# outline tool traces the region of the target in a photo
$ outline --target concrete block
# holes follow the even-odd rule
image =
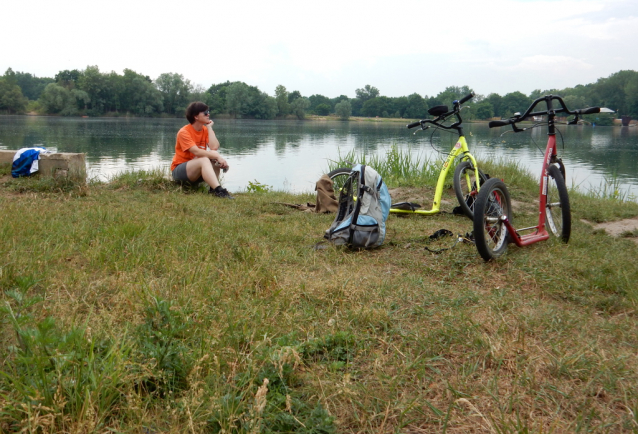
[[[0,150],[0,164],[7,164],[11,165],[12,164],[13,158],[16,152],[15,150]]]
[[[86,164],[85,160],[86,154],[82,153],[52,153],[48,154],[41,154],[39,161],[39,172],[41,176],[50,177],[57,177],[59,176],[66,177],[70,176],[75,178],[86,179]],[[0,150],[0,164],[6,163],[10,165],[13,161],[14,156],[17,150]]]

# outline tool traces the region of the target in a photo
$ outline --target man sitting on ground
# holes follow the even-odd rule
[[[218,151],[220,144],[212,128],[213,122],[210,118],[208,106],[201,102],[193,102],[186,108],[186,117],[190,123],[179,130],[176,141],[175,152],[171,167],[172,175],[174,180],[185,184],[195,184],[203,181],[210,186],[209,193],[221,198],[234,199],[227,190],[221,187],[219,180],[220,169],[227,171],[229,167],[227,162]]]

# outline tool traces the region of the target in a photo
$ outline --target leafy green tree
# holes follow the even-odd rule
[[[633,117],[638,117],[638,107],[636,103],[638,82],[638,72],[631,70],[623,70],[610,75],[609,77],[599,79],[594,83],[583,85],[577,85],[572,88],[567,88],[559,90],[554,89],[541,92],[537,96],[534,91],[530,97],[535,97],[546,94],[560,95],[564,98],[571,97],[578,97],[577,101],[586,106],[596,106],[607,107],[617,111],[616,115],[606,116],[598,116],[597,124],[608,122],[608,118],[612,119],[619,116],[626,115]],[[591,120],[595,121],[597,117],[591,116]],[[569,108],[578,108],[580,107],[567,107]]]
[[[318,115],[323,116],[325,116],[329,114],[331,110],[331,108],[330,104],[323,103],[318,105],[314,108],[314,112]]]
[[[530,100],[535,100],[539,98],[544,95],[546,95],[540,89],[536,89],[532,91],[529,96]]]
[[[387,112],[392,113],[392,117],[401,118],[407,109],[408,103],[408,98],[404,96],[400,97],[396,97],[388,98]]]
[[[620,114],[625,115],[629,115],[633,117],[638,117],[638,73],[632,77],[628,80],[624,87],[626,97],[625,100],[625,111]]]
[[[447,105],[451,110],[453,101],[461,99],[473,91],[467,86],[449,86],[443,91],[438,94],[436,98],[440,103],[439,105]]]
[[[248,101],[244,108],[242,115],[248,117],[253,117],[257,119],[270,119],[276,116],[277,109],[276,108],[276,100],[260,90],[255,86],[248,86]]]
[[[370,85],[366,85],[362,88],[356,89],[355,92],[356,97],[352,101],[351,99],[352,112],[354,116],[369,116],[364,110],[364,104],[368,101],[379,96],[380,93],[378,88]],[[370,112],[371,108],[367,111]]]
[[[635,95],[629,94],[634,87],[634,81],[638,72],[631,70],[623,70],[608,76],[610,77],[599,79],[591,88],[591,93],[595,95],[595,105],[606,107],[616,111],[622,115],[638,116],[638,111],[633,111],[629,109],[633,104]]]
[[[502,117],[511,117],[514,113],[518,112],[522,113],[528,108],[532,101],[527,96],[520,92],[516,91],[507,94],[503,97],[500,108],[501,112],[499,115]]]
[[[428,107],[425,99],[418,94],[414,93],[407,97],[408,103],[404,115],[405,118],[416,119],[422,119],[427,117],[427,111]]]
[[[297,91],[290,92],[288,95],[288,101],[291,105],[296,99],[303,97],[302,96],[300,92],[296,90]]]
[[[254,96],[252,97],[253,105],[251,115],[258,119],[273,119],[277,115],[278,109],[277,102],[275,98],[265,93],[260,91],[255,87],[256,92],[254,91],[252,92]]]
[[[494,117],[494,110],[490,102],[485,100],[475,105],[474,109],[476,118],[484,120]]]
[[[26,108],[27,100],[23,95],[21,89],[13,79],[5,77],[0,78],[0,110],[6,110],[8,113],[13,114],[23,113]]]
[[[584,120],[588,121],[598,126],[612,126],[614,123],[614,115],[609,113],[598,113],[600,114],[590,115],[584,116]]]
[[[218,94],[207,97],[207,104],[212,115],[213,114],[220,114],[225,112],[226,103],[224,99],[226,98],[222,99],[221,95]]]
[[[490,93],[485,100],[491,104],[493,109],[493,115],[496,117],[503,117],[502,110],[501,110],[503,99],[501,96],[495,93]]]
[[[112,91],[108,76],[100,72],[98,66],[87,66],[82,72],[75,83],[76,88],[87,93],[90,101],[87,107],[87,113],[94,115],[99,115],[105,113],[113,105],[115,97],[112,95]],[[75,88],[72,86],[63,86],[68,89]]]
[[[207,103],[212,114],[217,114],[226,113],[226,96],[228,87],[232,84],[229,80],[228,82],[213,85],[209,88],[207,92],[210,95],[207,99]]]
[[[343,120],[348,120],[352,113],[352,107],[350,101],[347,99],[342,99],[341,101],[336,103],[335,108],[335,112],[340,119]]]
[[[250,117],[258,119],[272,119],[277,115],[278,111],[277,100],[254,86],[250,86],[242,82],[231,82],[227,82],[211,86],[206,93],[207,94],[206,101],[212,113],[217,114],[224,113],[228,113],[234,117]]]
[[[325,115],[329,114],[332,109],[332,105],[331,101],[328,97],[318,94],[314,94],[308,98],[311,104],[309,111],[321,115]],[[325,109],[322,108],[322,113],[317,113],[317,107],[320,105],[328,105],[328,113],[325,113]]]
[[[290,105],[288,101],[288,93],[286,89],[283,85],[278,85],[275,90],[275,97],[278,109],[278,116],[285,116],[290,113]]]
[[[241,117],[241,115],[246,113],[246,107],[249,103],[249,86],[242,82],[235,82],[228,87],[226,95],[226,106],[228,113],[235,117]]]
[[[127,91],[124,77],[113,71],[104,75],[104,89],[102,95],[105,102],[105,110],[108,112],[118,112],[122,110],[127,111],[123,106],[122,102],[125,98]]]
[[[77,106],[75,97],[70,90],[56,83],[49,83],[42,93],[38,101],[43,111],[48,114],[52,114],[71,115],[77,113]],[[85,91],[84,94],[88,96],[88,95]]]
[[[100,72],[98,66],[88,66],[81,73],[74,86],[63,86],[71,89],[76,88],[85,92],[89,95],[90,102],[87,107],[87,111],[95,115],[122,110],[122,102],[125,98],[127,91],[124,77],[114,72],[106,73]]]
[[[5,72],[3,78],[8,85],[13,86],[18,85],[18,82],[16,74],[12,69],[13,68],[8,68]]]
[[[74,69],[72,70],[67,70],[61,71],[55,75],[54,80],[57,84],[69,89],[75,87],[77,82],[83,73],[78,70]]]
[[[444,105],[445,103],[437,97],[433,96],[434,97],[427,97],[427,95],[424,99],[426,100],[426,105],[430,108],[441,105]]]
[[[42,108],[39,102],[37,101],[28,101],[26,108],[26,112],[31,113],[43,113]]]
[[[362,100],[358,98],[353,98],[355,99],[349,99],[350,105],[351,103],[352,116],[362,116],[363,101]]]
[[[29,73],[16,72],[17,83],[20,87],[23,95],[30,100],[34,101],[37,100],[47,84],[54,82],[54,79],[50,78],[39,78]]]
[[[340,95],[339,97],[333,98],[330,99],[330,103],[332,107],[332,111],[336,110],[335,109],[336,104],[344,100],[349,101],[349,98],[345,95]]]
[[[367,101],[374,98],[379,97],[380,93],[379,89],[368,84],[361,88],[355,90],[356,98],[360,100],[363,104]]]
[[[576,108],[582,108],[591,106],[595,105],[593,102],[594,96],[589,86],[578,85],[573,88],[568,88],[561,90],[554,89],[549,91],[546,91],[540,95],[542,96],[547,94],[558,95],[564,97],[573,97],[577,99],[573,102],[580,104],[584,104],[580,107],[573,107]],[[533,100],[537,98],[529,98]],[[573,108],[568,105],[568,108]]]
[[[386,97],[376,97],[366,101],[363,105],[362,110],[362,114],[369,117],[382,116],[385,110],[387,113],[389,99]]]
[[[292,113],[296,115],[300,120],[305,118],[306,111],[310,106],[310,102],[308,98],[300,97],[291,103]]]
[[[123,84],[125,91],[120,94],[120,110],[134,114],[138,116],[147,116],[161,113],[163,110],[162,96],[159,90],[154,86],[150,77],[138,73],[129,69],[125,69],[122,78]]]
[[[172,73],[163,73],[155,80],[155,84],[161,95],[164,109],[167,114],[179,114],[183,113],[190,102],[189,97],[191,93],[192,87],[190,80],[185,79],[182,74]]]
[[[563,98],[563,102],[564,101],[568,109],[573,110],[578,109],[585,108],[587,105],[584,98],[580,96],[575,95],[571,94],[573,95],[568,95],[564,97]]]
[[[209,100],[210,96],[205,88],[201,84],[197,84],[192,87],[188,100],[192,102],[193,101],[199,101],[204,103],[208,105]]]
[[[626,114],[628,111],[625,102],[625,93],[624,88],[634,71],[619,71],[606,78],[600,79],[596,82],[595,91],[600,101],[601,105]]]
[[[85,92],[81,90],[77,89],[71,89],[70,91],[75,101],[75,108],[85,113],[87,107],[90,102],[90,96]],[[75,110],[70,109],[68,114],[70,115],[75,113]]]

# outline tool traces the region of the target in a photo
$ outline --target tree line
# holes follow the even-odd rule
[[[474,90],[467,86],[449,86],[435,96],[421,95],[415,92],[407,96],[395,97],[382,96],[378,88],[368,85],[355,90],[355,98],[342,95],[332,98],[317,94],[305,97],[298,91],[288,91],[284,85],[277,85],[273,97],[255,86],[238,81],[215,84],[206,89],[175,73],[164,73],[154,79],[126,68],[121,75],[115,72],[102,73],[97,66],[89,66],[83,70],[62,70],[52,78],[38,77],[29,73],[14,72],[10,67],[0,79],[0,112],[9,114],[34,113],[68,116],[96,116],[121,115],[144,116],[183,116],[186,106],[192,101],[199,100],[209,105],[212,114],[240,118],[271,119],[292,116],[302,120],[309,114],[324,116],[333,115],[345,120],[352,116],[417,119],[428,117],[428,108],[440,105],[449,105]],[[535,90],[528,95],[516,91],[502,96],[498,94],[478,95],[468,102],[464,117],[469,120],[508,117],[514,113],[524,111],[534,99],[549,93],[562,96],[570,109],[592,106],[608,107],[623,115],[638,117],[638,71],[623,70],[589,84],[562,89]]]

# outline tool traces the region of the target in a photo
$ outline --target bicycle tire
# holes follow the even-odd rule
[[[560,238],[563,242],[568,243],[571,232],[571,212],[568,193],[565,182],[560,170],[557,166],[550,166],[548,170],[546,205],[546,224],[549,228],[549,232],[555,236]]]
[[[329,178],[333,181],[333,187],[335,194],[339,193],[347,178],[351,173],[352,169],[345,167],[343,168],[338,168],[331,171],[327,174]]]
[[[562,159],[558,158],[556,161],[555,166],[556,164],[560,171],[560,172],[563,177],[563,180],[566,180],[566,171],[563,161],[562,163]]]
[[[457,165],[453,178],[453,183],[456,196],[460,206],[463,212],[468,218],[473,219],[476,199],[478,194],[476,186],[476,169],[473,168],[470,161],[464,161]],[[483,185],[487,180],[486,176],[479,168],[478,172],[480,179],[480,185]],[[468,186],[467,182],[466,173],[470,178],[470,183]]]
[[[506,251],[509,238],[508,232],[501,218],[503,216],[507,216],[510,222],[512,221],[510,196],[506,186],[500,179],[495,178],[491,178],[482,186],[478,195],[475,203],[473,223],[473,233],[477,249],[482,258],[486,261],[490,261],[499,257]]]

